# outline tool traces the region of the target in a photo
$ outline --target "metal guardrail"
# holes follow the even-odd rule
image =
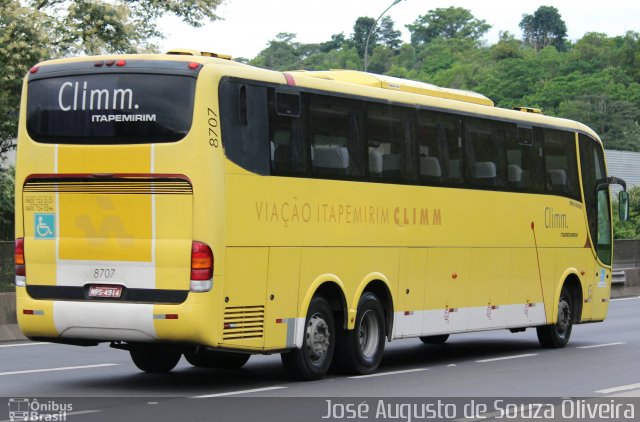
[[[14,242],[10,241],[6,242],[4,241],[0,241],[0,292],[5,291],[13,291],[15,287],[14,262],[13,251],[14,253]]]
[[[612,284],[621,286],[627,283],[627,274],[625,270],[640,268],[640,240],[616,240],[614,244],[613,271],[612,276]]]
[[[616,240],[614,243],[614,253],[613,262],[614,268],[619,269],[637,268],[640,267],[640,240]]]

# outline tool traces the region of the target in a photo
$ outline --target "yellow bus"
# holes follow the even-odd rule
[[[378,369],[387,340],[415,337],[426,343],[443,343],[450,334],[504,328],[516,332],[535,326],[542,347],[564,347],[574,324],[605,320],[611,287],[612,222],[609,186],[625,182],[607,175],[601,141],[591,129],[577,122],[545,116],[533,109],[503,110],[479,94],[355,71],[279,72],[250,67],[217,54],[178,49],[167,54],[88,57],[47,61],[32,68],[24,80],[18,139],[16,186],[16,280],[18,321],[24,334],[32,339],[88,346],[105,342],[129,352],[136,366],[147,372],[170,372],[182,356],[196,367],[241,367],[252,354],[281,353],[284,370],[295,379],[320,379],[332,365],[347,373],[368,374]],[[620,193],[622,219],[628,211],[626,192]]]

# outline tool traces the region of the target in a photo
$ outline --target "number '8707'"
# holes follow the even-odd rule
[[[114,269],[106,269],[100,268],[94,270],[94,278],[97,279],[109,279],[113,278],[114,275],[116,270]]]

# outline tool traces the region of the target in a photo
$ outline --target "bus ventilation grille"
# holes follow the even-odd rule
[[[23,192],[49,192],[85,194],[192,194],[193,190],[189,181],[180,178],[168,177],[116,177],[94,178],[81,176],[77,177],[44,178],[33,177],[26,181],[23,188]]]
[[[246,306],[242,307],[229,307],[225,308],[224,321],[223,340],[235,340],[255,338],[262,338],[264,333],[264,306]]]

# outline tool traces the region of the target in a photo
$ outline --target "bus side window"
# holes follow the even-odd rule
[[[304,175],[308,168],[308,155],[306,151],[304,115],[301,111],[302,98],[298,92],[282,92],[269,88],[269,144],[271,152],[271,175]]]
[[[380,103],[368,103],[367,108],[366,127],[367,137],[370,179],[399,183],[406,182],[413,182],[416,176],[415,141],[413,110]]]
[[[505,172],[506,174],[503,144],[505,136],[503,123],[489,120],[472,118],[466,118],[465,123],[466,170],[468,177],[467,182],[469,186],[476,187],[486,187],[499,189],[505,186]]]
[[[224,78],[220,84],[219,94],[222,136],[223,145],[226,156],[234,163],[249,171],[263,175],[269,174],[269,145],[268,140],[267,87],[234,82]]]
[[[571,197],[580,200],[580,190],[578,182],[578,172],[577,165],[575,135],[574,133],[551,129],[543,129],[545,162],[547,185],[547,192]]]
[[[423,110],[419,110],[417,121],[417,136],[419,160],[419,172],[421,184],[440,186],[452,185],[457,187],[462,181],[462,173],[461,169],[463,153],[459,129],[459,122],[457,118],[442,113]]]
[[[351,179],[358,179],[363,178],[365,173],[364,144],[362,122],[362,107],[360,102],[337,97],[332,97],[310,93],[309,100],[310,155],[312,164],[312,173],[316,176],[322,178]]]
[[[540,141],[539,137],[534,137],[534,131],[532,127],[525,125],[505,124],[506,134],[507,181],[508,188],[513,191],[528,192],[544,192],[544,183],[543,166]]]

